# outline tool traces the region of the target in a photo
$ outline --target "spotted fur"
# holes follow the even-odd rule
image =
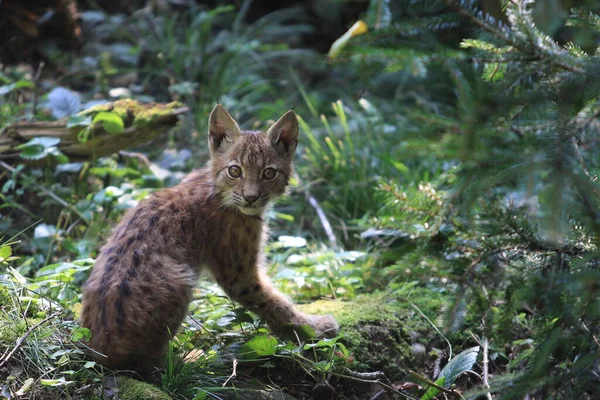
[[[267,238],[267,228],[262,216],[271,201],[285,191],[292,171],[292,160],[298,137],[298,123],[293,111],[288,112],[266,132],[242,131],[224,108],[217,104],[209,119],[209,145],[211,159],[207,167],[191,173],[177,186],[156,192],[127,213],[101,250],[89,279],[85,285],[81,323],[93,333],[89,346],[96,351],[97,360],[107,367],[133,370],[145,376],[163,363],[168,342],[185,317],[198,276],[203,269],[207,270],[232,299],[246,306],[266,321],[273,332],[281,332],[285,326],[310,324],[319,336],[334,336],[339,328],[332,316],[310,316],[297,311],[289,300],[275,289],[263,271],[264,257],[262,250]],[[276,170],[275,178],[269,180],[273,172],[265,173],[267,168]],[[241,168],[240,177],[233,177],[238,171],[231,166]]]

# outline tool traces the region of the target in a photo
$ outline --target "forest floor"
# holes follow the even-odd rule
[[[466,1],[369,1],[368,10],[325,55],[336,14],[343,21],[352,2],[296,2],[320,6],[317,20],[292,6],[257,17],[249,0],[239,7],[191,5],[206,2],[158,1],[136,10],[103,11],[96,1],[62,3],[91,5],[69,21],[83,27],[77,52],[55,37],[0,48],[0,56],[27,54],[41,62],[0,65],[0,399],[288,399],[386,400],[391,399],[597,399],[600,379],[600,309],[598,148],[600,123],[598,40],[600,16],[584,8],[555,13],[532,13],[533,2],[507,2],[499,13],[501,24]],[[111,371],[93,361],[86,343],[92,334],[77,323],[81,307],[81,290],[106,239],[123,214],[153,192],[174,185],[208,160],[207,116],[217,101],[227,108],[243,129],[264,130],[290,108],[299,115],[300,137],[289,191],[266,216],[271,233],[265,266],[276,287],[308,313],[332,313],[341,325],[339,335],[330,339],[282,339],[272,335],[256,314],[232,302],[214,282],[201,278],[183,325],[170,342],[166,363],[147,383],[128,371]],[[5,26],[43,35],[36,26],[58,14],[21,12],[26,2],[0,0],[0,37]],[[540,16],[557,19],[546,26],[564,26],[576,43],[560,43],[532,22]]]

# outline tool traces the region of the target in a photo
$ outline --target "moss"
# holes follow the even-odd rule
[[[391,379],[399,378],[404,374],[407,368],[414,368],[414,361],[411,349],[413,342],[412,337],[421,337],[432,331],[431,327],[407,302],[399,301],[389,295],[381,293],[360,296],[356,299],[348,302],[323,300],[300,306],[303,312],[314,314],[333,314],[340,325],[340,332],[343,337],[342,341],[353,354],[354,358],[352,368],[361,371],[382,371]],[[418,298],[411,293],[411,301],[417,304],[421,302],[424,308],[440,310],[441,301],[438,293],[433,293],[427,290],[418,290],[419,294]]]
[[[130,378],[121,378],[118,383],[119,395],[119,399],[124,400],[171,400],[171,397],[153,385]]]
[[[100,112],[112,112],[120,116],[126,127],[135,126],[141,127],[151,125],[162,120],[166,116],[171,115],[173,110],[183,107],[183,103],[173,102],[167,104],[153,103],[143,104],[131,99],[122,99],[114,102],[95,106],[81,112],[79,115],[93,117]]]
[[[31,318],[45,318],[46,314],[42,307],[41,308],[39,299],[25,296],[19,297],[19,301],[13,301],[12,296],[16,296],[16,294],[11,295],[11,293],[8,287],[0,285],[0,309],[11,310],[15,308],[16,304],[20,304],[20,312],[21,314],[26,311],[26,317]]]
[[[28,327],[27,323],[23,320],[17,321],[12,320],[8,321],[0,319],[0,349],[4,349],[9,347],[14,346],[15,342],[27,331]]]
[[[6,286],[0,285],[0,308],[12,306],[12,303],[8,288]]]
[[[151,125],[161,118],[172,114],[172,110],[183,107],[181,103],[176,102],[172,102],[167,104],[154,104],[150,107],[141,109],[135,116],[134,125],[138,126],[142,126]]]

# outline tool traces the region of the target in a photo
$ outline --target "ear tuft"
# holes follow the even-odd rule
[[[217,103],[211,112],[209,118],[209,147],[211,154],[223,153],[240,137],[240,128],[236,122],[222,105]]]
[[[279,155],[283,158],[291,159],[297,146],[299,133],[298,122],[295,112],[292,109],[283,115],[277,122],[268,129],[267,134],[273,146]]]

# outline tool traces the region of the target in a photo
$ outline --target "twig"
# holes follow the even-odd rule
[[[122,150],[118,152],[119,156],[126,158],[131,158],[136,159],[143,164],[144,164],[145,167],[149,167],[151,164],[151,162],[146,155],[142,154],[143,153],[124,151],[126,150]]]
[[[441,352],[436,351],[436,352],[438,356],[435,361],[434,364],[432,374],[433,377],[438,377],[441,371],[441,366],[442,356]]]
[[[33,94],[32,107],[32,117],[35,118],[35,115],[38,103],[38,82],[40,78],[42,70],[44,67],[44,61],[40,62],[37,70],[33,80],[34,86]]]
[[[415,400],[417,399],[396,389],[389,384],[385,383],[378,379],[374,380],[364,378],[366,375],[367,377],[377,375],[389,381],[383,372],[362,373],[353,371],[345,367],[343,371],[349,375],[347,375],[333,371],[330,371],[331,375],[341,378],[348,379],[360,382],[367,383],[376,384],[380,385],[389,391],[393,393],[398,394],[402,396],[406,399]]]
[[[337,250],[338,246],[337,241],[330,223],[325,214],[323,210],[315,198],[306,191],[306,196],[309,203],[315,210],[320,221],[324,229],[329,241],[330,247]]]
[[[456,396],[462,399],[464,399],[464,398],[461,393],[453,389],[448,389],[441,386],[432,381],[431,380],[415,371],[409,370],[409,374],[415,378],[427,384],[427,385],[431,386],[448,395]]]
[[[33,186],[43,192],[57,202],[63,206],[67,208],[73,212],[89,227],[89,222],[77,208],[63,199],[61,198],[51,191],[40,185],[36,183],[33,183]],[[14,168],[2,161],[0,161],[0,167],[1,167],[10,172],[13,173],[16,171]]]
[[[188,313],[188,317],[195,323],[203,330],[209,334],[213,339],[216,339],[216,337],[214,333],[209,330],[199,321],[192,315]]]
[[[382,378],[387,380],[387,378],[384,373],[380,371],[368,372],[359,372],[351,370],[347,368],[346,367],[345,372],[354,377],[366,380],[369,380],[374,381]]]
[[[233,378],[237,376],[237,370],[238,360],[235,358],[233,358],[233,370],[231,374],[227,379],[222,385],[222,387],[225,387],[229,381]]]
[[[451,344],[447,338],[441,332],[437,327],[414,303],[410,302],[411,306],[416,309],[421,316],[428,322],[441,337],[445,340],[449,347],[449,355],[448,360],[449,362],[452,358],[453,353]]]
[[[377,400],[381,398],[385,395],[386,391],[384,390],[378,391],[375,395],[370,398],[370,400]]]
[[[37,328],[51,319],[59,315],[62,312],[57,312],[52,314],[33,326],[22,336],[18,339],[15,345],[9,354],[5,357],[4,357],[0,363],[0,370],[4,367],[12,357],[16,351],[20,348],[29,335]]]
[[[488,365],[489,361],[488,356],[488,352],[489,344],[487,338],[483,336],[481,342],[483,354],[483,371],[482,378],[484,386],[488,389],[490,388],[489,381],[489,376]],[[490,394],[489,390],[486,394],[486,398],[489,400],[492,400],[491,392]]]
[[[585,331],[591,334],[593,340],[598,347],[600,347],[600,343],[599,339],[595,336],[593,332],[591,332],[589,328],[588,328],[585,323],[581,318],[580,321],[579,319],[580,323],[581,324]]]
[[[585,122],[579,129],[581,130],[585,130],[593,121],[599,117],[600,117],[600,106]]]

